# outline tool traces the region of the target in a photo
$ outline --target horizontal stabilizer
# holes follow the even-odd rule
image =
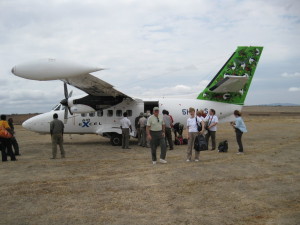
[[[244,87],[247,82],[249,78],[247,75],[243,76],[238,76],[224,75],[225,78],[220,81],[212,87],[209,90],[215,93],[220,93],[235,92],[239,92]]]

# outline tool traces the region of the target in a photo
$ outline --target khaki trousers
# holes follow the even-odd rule
[[[190,160],[191,160],[192,156],[192,151],[194,144],[196,138],[198,134],[198,132],[189,132],[188,146],[187,151],[187,159]],[[195,159],[198,159],[199,160],[200,151],[195,151]]]
[[[56,158],[57,150],[57,145],[59,145],[61,153],[61,157],[63,158],[65,157],[65,153],[63,145],[63,135],[61,134],[52,134],[52,154],[53,158]]]

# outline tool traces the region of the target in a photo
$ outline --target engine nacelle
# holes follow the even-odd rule
[[[84,113],[95,112],[95,108],[94,110],[92,107],[85,105],[78,104],[71,106],[70,109],[72,113]]]
[[[42,59],[30,62],[17,65],[12,68],[12,73],[20,77],[33,80],[53,80],[69,78],[97,71],[102,70],[101,68],[87,66],[72,62],[63,60],[52,59],[48,58],[49,59]]]

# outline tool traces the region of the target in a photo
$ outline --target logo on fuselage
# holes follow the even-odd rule
[[[91,120],[89,119],[82,119],[82,123],[81,121],[78,125],[83,128],[85,127],[90,128],[88,127],[102,125],[102,123],[100,122],[91,122]]]
[[[91,123],[90,125],[90,119],[82,119],[82,123],[79,124],[79,126],[84,127],[90,127]]]

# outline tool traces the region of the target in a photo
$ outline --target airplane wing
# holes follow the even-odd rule
[[[79,76],[62,79],[62,81],[66,82],[66,83],[75,87],[87,93],[88,94],[95,96],[110,96],[114,97],[121,96],[131,98],[131,97],[117,90],[110,84],[90,74],[85,74]]]
[[[88,66],[68,61],[48,58],[49,59],[42,59],[17,65],[12,68],[12,72],[16,75],[27,79],[38,80],[61,80],[68,84],[73,86],[85,92],[90,95],[95,96],[125,97],[130,97],[117,90],[110,84],[90,74],[90,73],[102,70],[102,68]]]
[[[247,82],[249,78],[248,76],[241,76],[227,75],[226,77],[219,81],[219,82],[209,89],[211,91],[217,93],[236,92],[240,91],[244,87]]]

